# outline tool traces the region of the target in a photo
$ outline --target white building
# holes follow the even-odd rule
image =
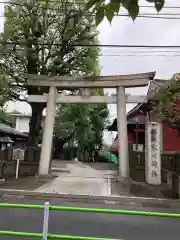
[[[15,127],[17,131],[24,133],[29,133],[29,124],[31,116],[31,114],[16,113],[12,113],[11,116],[13,116],[14,120]]]
[[[14,117],[14,121],[16,130],[20,132],[27,133],[29,132],[29,124],[31,116],[30,114],[28,115],[26,115],[22,113],[15,113],[10,115]]]

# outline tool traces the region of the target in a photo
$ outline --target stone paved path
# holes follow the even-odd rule
[[[98,196],[119,196],[119,191],[116,191],[114,184],[112,188],[113,181],[115,183],[116,173],[116,168],[114,164],[98,163],[87,163],[68,161],[53,161],[52,168],[52,173],[58,176],[57,178],[40,187],[35,191],[46,192],[51,192],[65,194],[89,195]]]

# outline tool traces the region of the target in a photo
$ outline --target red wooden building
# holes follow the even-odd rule
[[[145,130],[146,122],[148,122],[155,121],[154,117],[151,112],[151,109],[149,101],[148,103],[140,103],[135,106],[132,110],[128,112],[127,116],[128,126],[127,125],[128,131],[128,142],[132,144],[140,145],[139,144],[143,145],[143,148],[145,148]],[[180,150],[180,136],[177,131],[177,130],[172,128],[166,123],[161,123],[162,125],[162,135],[161,133],[162,151],[165,152],[179,152]],[[148,99],[151,100],[153,95],[154,91],[166,81],[164,80],[152,80],[150,82],[147,94]],[[112,125],[108,127],[109,132],[110,131],[117,131],[117,119],[114,119],[114,121]],[[117,152],[117,137],[116,137],[111,147],[111,151],[118,153]]]

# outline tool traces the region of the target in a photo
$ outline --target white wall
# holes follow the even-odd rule
[[[16,119],[16,130],[20,131],[21,132],[29,132],[29,125],[30,117],[17,116]]]

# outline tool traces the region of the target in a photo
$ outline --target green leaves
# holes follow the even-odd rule
[[[121,5],[127,10],[128,10],[129,2],[130,4],[131,0],[121,0]]]
[[[164,6],[165,2],[165,0],[145,0],[150,3],[154,3],[155,5],[155,7],[158,12],[161,11]]]
[[[102,6],[97,10],[95,18],[96,24],[97,26],[101,23],[104,18],[105,14],[105,10],[104,6]]]
[[[164,6],[165,2],[165,0],[155,0],[155,7],[158,12],[160,12]]]
[[[106,5],[106,7],[105,14],[109,22],[111,23],[112,20],[114,16],[114,12],[112,8],[111,9],[111,4],[110,3]]]
[[[107,5],[106,3],[105,9],[105,13],[106,17],[111,24],[111,22],[116,12],[116,14],[118,14],[120,9],[120,0],[111,0]]]
[[[135,20],[139,13],[139,7],[138,0],[121,0],[121,5],[127,10],[130,17],[134,20]]]
[[[70,132],[69,129],[73,132],[74,139],[78,144],[78,151],[80,155],[88,151],[94,152],[96,150],[96,146],[100,147],[102,142],[102,136],[106,121],[109,113],[108,111],[107,104],[62,104],[58,106],[55,131],[59,131],[60,129],[61,137],[66,131]],[[103,89],[96,88],[92,90],[92,95],[100,96],[104,95]]]
[[[120,9],[120,4],[121,0],[111,0],[110,2],[110,6],[114,12],[118,14]]]
[[[139,8],[138,1],[136,0],[135,1],[131,2],[133,1],[129,2],[128,6],[128,10],[130,17],[134,20],[135,20],[139,13]]]
[[[152,109],[153,114],[157,116],[160,120],[164,120],[168,122],[169,124],[175,128],[180,131],[180,127],[179,123],[180,119],[180,113],[179,109],[180,103],[180,81],[176,80],[177,73],[176,75],[175,73],[169,81],[166,81],[155,90],[153,96],[154,105]]]
[[[122,6],[127,10],[130,17],[134,20],[136,19],[136,18],[139,14],[139,0],[110,0],[110,2],[109,3],[105,3],[105,0],[90,0],[87,5],[87,9],[93,8],[96,14],[95,21],[96,19],[96,25],[99,25],[105,17],[106,17],[111,24],[113,17],[117,14],[119,14],[120,6]],[[164,6],[165,2],[165,0],[144,0],[149,3],[153,3],[155,8],[158,12],[161,11]]]
[[[8,113],[5,108],[0,108],[0,120],[9,120],[10,119],[10,115]]]
[[[101,146],[102,138],[102,133],[104,129],[104,124],[108,114],[107,104],[61,104],[57,112],[57,117],[55,126],[55,131],[60,131],[61,135],[65,134],[65,132],[73,132],[74,139],[78,144],[78,151],[82,154],[87,151],[94,150],[96,144]],[[98,95],[97,91],[95,95]]]
[[[97,0],[89,0],[86,5],[86,9],[90,9],[95,6],[97,2],[101,2]]]

